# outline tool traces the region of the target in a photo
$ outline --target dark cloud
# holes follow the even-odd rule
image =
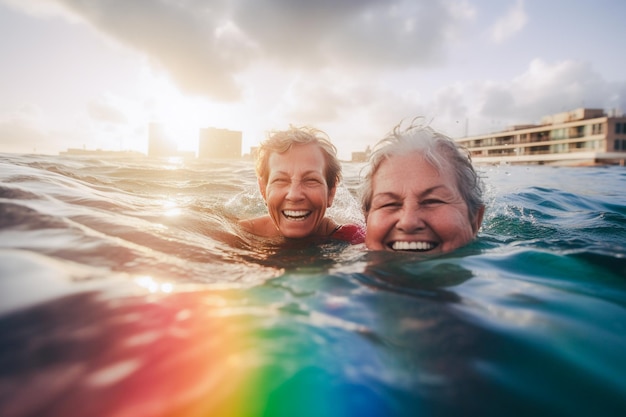
[[[140,0],[127,1],[119,0],[55,0],[105,34],[147,55],[154,64],[169,73],[173,79],[184,92],[206,95],[225,100],[238,99],[238,88],[232,75],[245,66],[253,54],[250,44],[237,39],[237,31],[228,25],[228,18],[223,2],[215,1],[210,3],[194,1]]]
[[[209,2],[196,0],[54,0],[104,34],[145,54],[157,66],[166,71],[182,90],[223,100],[233,100],[239,98],[239,87],[235,76],[257,59],[268,58],[285,67],[308,68],[352,68],[357,72],[359,67],[392,68],[411,66],[430,66],[445,57],[445,44],[458,26],[462,15],[443,0],[354,0],[346,1],[324,0],[219,0]]]
[[[237,2],[238,6],[235,12],[235,20],[246,33],[259,42],[263,50],[268,56],[292,65],[318,65],[335,67],[365,65],[372,67],[391,67],[413,65],[428,65],[440,58],[445,50],[444,44],[458,23],[456,14],[442,1],[389,0],[333,1],[246,0]]]

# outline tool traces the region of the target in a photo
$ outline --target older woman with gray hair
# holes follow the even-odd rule
[[[371,154],[361,189],[362,208],[366,219],[366,233],[365,244],[369,250],[408,251],[435,254],[449,252],[467,244],[475,238],[481,225],[485,208],[483,201],[483,185],[472,164],[469,152],[450,138],[421,123],[424,119],[416,118],[403,130],[400,123],[375,146]]]

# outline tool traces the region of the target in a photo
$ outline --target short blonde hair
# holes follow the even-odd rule
[[[296,146],[310,144],[316,144],[321,149],[326,163],[325,170],[325,178],[329,189],[335,188],[342,179],[341,165],[337,157],[337,152],[336,148],[330,141],[326,133],[318,129],[306,126],[302,127],[296,127],[290,126],[287,130],[271,132],[269,137],[261,143],[256,164],[256,175],[266,183],[269,176],[269,158],[273,153],[277,153],[281,154],[288,151],[292,146]]]

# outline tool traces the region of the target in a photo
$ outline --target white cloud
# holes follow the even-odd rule
[[[59,137],[63,137],[71,143],[79,138],[76,132],[64,132],[50,128],[51,124],[47,117],[41,109],[35,105],[27,104],[19,107],[15,110],[2,115],[0,119],[0,148],[2,152],[17,153],[33,153],[56,154],[59,150],[55,139]]]
[[[626,82],[614,83],[606,80],[588,63],[570,60],[550,63],[535,58],[529,65],[526,71],[509,81],[497,83],[488,81],[478,83],[475,87],[477,104],[471,117],[474,122],[472,134],[484,133],[495,130],[499,130],[515,124],[538,123],[543,116],[571,110],[580,107],[599,108],[607,110],[616,109],[623,111],[626,107]]]
[[[16,153],[25,152],[33,152],[42,145],[45,145],[46,133],[41,127],[41,121],[42,115],[40,109],[33,105],[24,105],[14,111],[3,115],[0,121],[0,144],[3,152],[12,152]]]
[[[510,84],[510,89],[516,103],[515,110],[519,113],[539,117],[547,112],[567,111],[573,108],[586,106],[603,108],[607,103],[607,99],[612,86],[598,73],[594,69],[591,64],[578,61],[563,61],[552,64],[547,63],[537,58],[531,62],[527,71],[521,75],[513,79]]]
[[[563,61],[550,63],[537,59],[531,62],[523,72],[507,81],[498,82],[482,79],[461,81],[442,87],[428,95],[421,95],[419,86],[408,85],[403,89],[380,82],[371,82],[371,78],[345,75],[330,71],[320,73],[317,77],[303,76],[292,81],[287,94],[279,99],[273,110],[295,124],[310,124],[327,129],[333,140],[346,151],[363,150],[368,144],[372,144],[401,120],[423,115],[434,127],[451,136],[458,137],[468,134],[479,134],[504,129],[515,124],[537,123],[543,116],[584,106],[608,109],[626,109],[626,82],[618,83],[608,82],[588,63],[577,61]]]
[[[527,14],[524,9],[524,4],[523,0],[517,0],[510,10],[493,25],[491,29],[491,34],[492,40],[496,43],[502,43],[524,28],[528,20]]]
[[[105,123],[118,124],[123,124],[129,122],[125,112],[117,107],[110,97],[105,96],[103,97],[99,97],[89,102],[87,106],[87,112],[92,119]]]

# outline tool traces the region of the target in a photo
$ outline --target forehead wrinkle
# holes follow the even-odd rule
[[[284,175],[288,176],[290,175],[289,172],[280,170],[276,171],[274,171],[270,174],[273,175]],[[301,173],[304,176],[312,174],[323,174],[319,171],[315,170],[308,170]],[[297,174],[297,172],[294,172],[294,174]]]
[[[316,170],[309,170],[301,173],[297,172],[290,174],[285,171],[277,171],[270,173],[267,178],[267,182],[282,178],[287,178],[291,181],[295,181],[300,182],[304,181],[308,179],[312,179],[320,181],[326,184],[326,179],[323,173]]]
[[[379,193],[374,193],[373,195],[373,199],[380,198],[389,197],[394,199],[401,198],[401,195],[397,193],[393,192],[381,192]]]
[[[427,189],[422,191],[423,192],[418,193],[418,197],[422,197],[430,194],[440,189],[444,190],[444,191],[448,192],[452,191],[446,185],[442,184],[438,184]],[[373,195],[374,198],[379,197],[384,197],[386,196],[394,198],[401,198],[402,194],[396,192],[390,191],[386,191],[384,192],[380,192]]]

